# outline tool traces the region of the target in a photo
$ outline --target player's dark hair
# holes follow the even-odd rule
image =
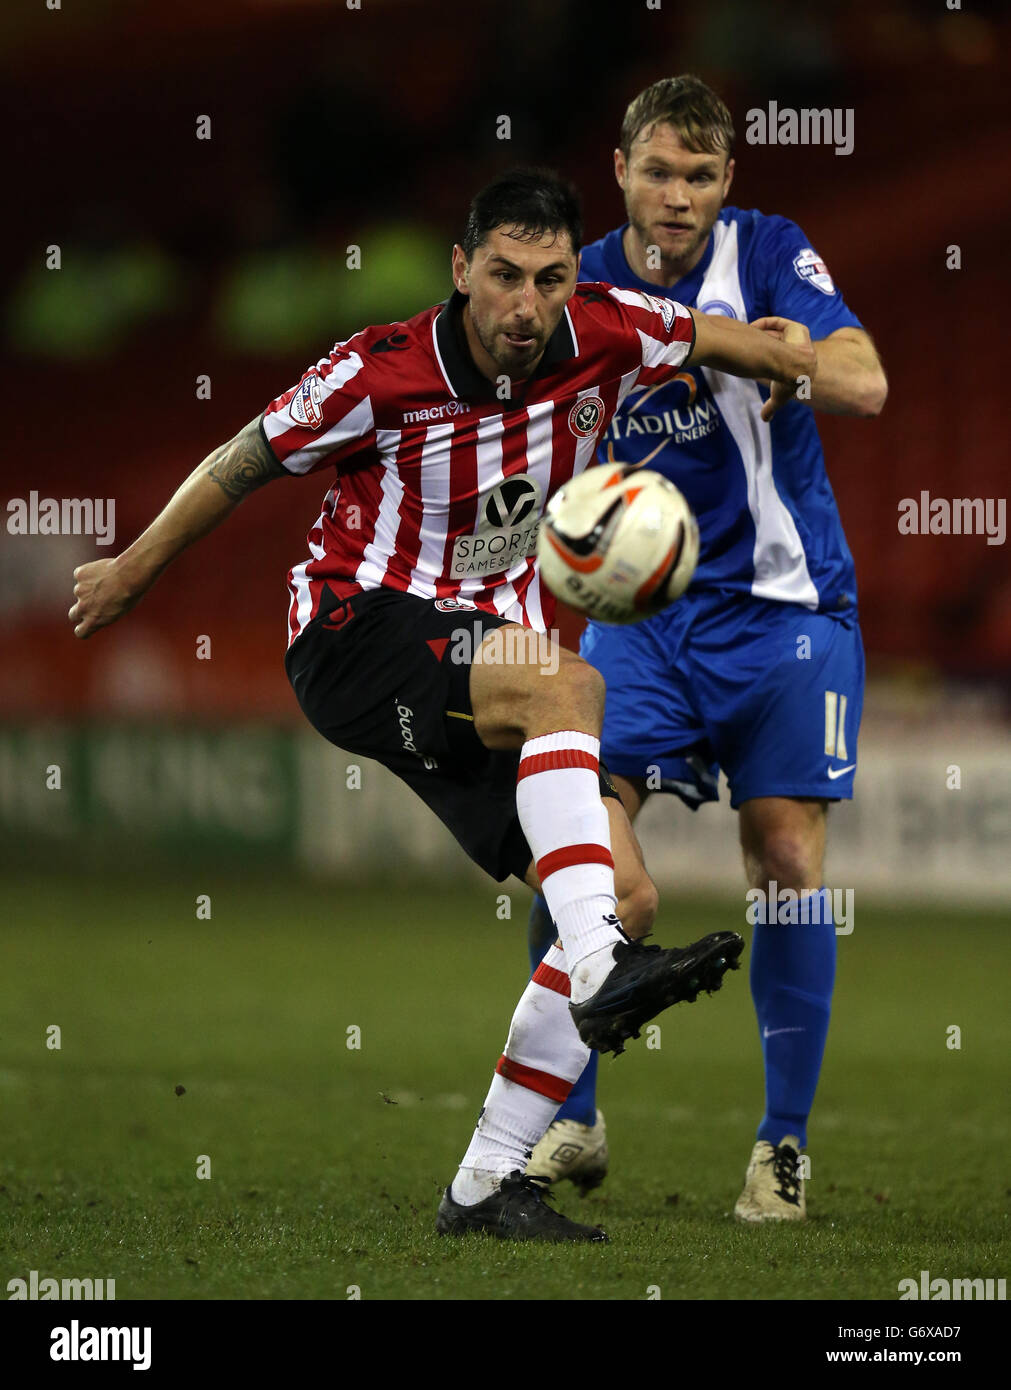
[[[472,202],[461,245],[469,263],[477,248],[484,243],[489,233],[499,227],[515,228],[517,240],[534,241],[548,233],[569,232],[575,255],[581,250],[583,229],[579,195],[573,186],[549,170],[532,168],[519,168],[500,175],[477,193]]]
[[[660,79],[635,97],[626,110],[621,129],[620,146],[627,162],[630,158],[633,142],[642,136],[648,139],[653,127],[658,123],[668,123],[676,129],[686,147],[696,153],[732,153],[735,136],[732,118],[726,105],[701,79],[691,74],[683,74],[677,77]]]

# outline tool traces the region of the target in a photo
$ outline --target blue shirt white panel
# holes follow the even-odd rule
[[[855,571],[826,472],[820,440],[811,407],[792,401],[767,424],[759,416],[768,392],[752,381],[690,364],[662,384],[633,389],[602,438],[598,459],[643,465],[663,473],[682,490],[699,520],[702,553],[691,591],[730,590],[827,611],[850,607],[856,600]],[[747,322],[766,315],[781,315],[806,323],[815,341],[845,327],[862,327],[834,285],[825,266],[799,227],[785,218],[732,208],[722,209],[704,255],[692,272],[667,290],[641,280],[631,271],[622,248],[623,226],[582,250],[580,278],[666,296],[707,313],[722,314]]]

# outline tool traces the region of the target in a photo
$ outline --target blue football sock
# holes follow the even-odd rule
[[[751,949],[750,980],[763,1051],[766,1085],[766,1109],[756,1137],[776,1145],[788,1134],[798,1135],[802,1146],[807,1142],[806,1126],[816,1090],[828,1029],[835,972],[836,938],[829,890],[824,889],[795,905],[799,917],[803,908],[809,920],[783,921],[788,906],[779,902],[779,921],[757,920]]]
[[[569,1119],[582,1124],[593,1125],[596,1119],[596,1084],[599,1053],[591,1051],[589,1061],[556,1115],[556,1119]],[[528,929],[528,945],[532,972],[536,969],[549,948],[557,938],[557,931],[543,895],[535,894],[532,904]]]

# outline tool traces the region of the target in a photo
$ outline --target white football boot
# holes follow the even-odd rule
[[[608,1171],[608,1151],[603,1113],[597,1109],[595,1125],[585,1125],[569,1119],[555,1120],[534,1149],[526,1170],[527,1176],[545,1179],[553,1184],[566,1179],[572,1181],[582,1196],[602,1183]]]
[[[777,1147],[766,1141],[759,1141],[755,1144],[747,1171],[744,1188],[734,1208],[734,1215],[739,1221],[753,1223],[772,1221],[802,1221],[806,1219],[804,1180],[799,1174],[800,1142],[796,1135],[785,1135]]]

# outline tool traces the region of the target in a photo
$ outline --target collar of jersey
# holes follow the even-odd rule
[[[665,296],[685,305],[693,305],[714,254],[715,236],[712,230],[705,250],[700,260],[693,269],[673,286],[663,287],[641,280],[630,267],[624,250],[623,237],[629,224],[625,223],[615,231],[614,255],[616,260],[616,269],[621,270],[620,286],[624,288],[637,288],[651,294]]]
[[[466,297],[455,289],[449,299],[445,301],[435,323],[435,334],[443,366],[454,393],[458,398],[476,403],[500,400],[504,407],[522,406],[522,399],[500,399],[496,393],[495,384],[481,374],[474,363],[466,338],[462,320]],[[536,369],[527,380],[534,380],[547,374],[554,366],[576,356],[575,344],[570,326],[569,315],[566,311],[548,342]]]

